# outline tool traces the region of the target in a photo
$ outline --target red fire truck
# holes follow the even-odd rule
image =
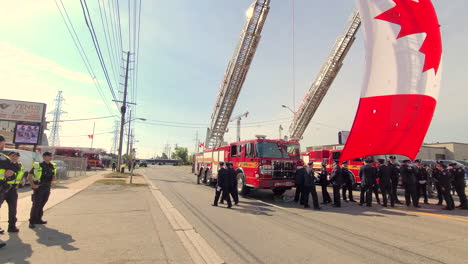
[[[83,157],[87,159],[87,169],[96,168],[104,168],[104,166],[101,161],[99,152],[84,152],[80,149],[74,148],[56,148],[55,151],[55,155],[63,156],[68,157]]]
[[[213,149],[206,149],[202,152],[194,155],[194,162],[193,171],[197,176],[197,183],[201,182],[210,185],[214,184],[217,180],[217,173],[220,161],[227,162],[232,162],[237,173],[238,189],[240,193],[245,195],[252,189],[272,189],[275,194],[280,195],[294,186],[295,171],[304,165],[300,157],[300,146],[298,141],[270,140],[263,137],[256,138],[258,139],[235,142],[228,145]]]

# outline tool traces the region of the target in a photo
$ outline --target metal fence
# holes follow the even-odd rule
[[[57,179],[65,179],[73,177],[85,175],[87,170],[87,159],[82,157],[70,157],[54,155],[54,161],[57,165]]]

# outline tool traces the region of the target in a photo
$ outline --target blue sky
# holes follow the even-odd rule
[[[161,152],[166,143],[194,148],[196,131],[204,139],[219,84],[236,45],[245,20],[245,12],[252,0],[172,0],[143,0],[137,103],[137,116],[150,120],[136,124],[137,147],[142,157]],[[57,91],[62,90],[66,99],[64,119],[105,116],[118,113],[113,104],[87,30],[78,1],[63,0],[101,85],[105,88],[106,103],[112,108],[110,114],[92,82],[62,20],[54,1],[41,1],[25,0],[23,4],[5,2],[0,14],[0,51],[2,58],[0,65],[4,94],[2,98],[46,102],[50,111]],[[281,108],[281,104],[297,107],[328,54],[337,37],[342,31],[354,7],[354,1],[327,1],[295,0],[295,69],[296,95],[293,99],[292,78],[292,31],[291,2],[286,0],[272,0],[270,13],[263,31],[263,36],[234,113],[250,112],[249,117],[243,121],[246,127],[241,131],[243,140],[258,134],[266,134],[269,138],[277,137],[280,123],[287,131],[292,114],[288,110]],[[468,142],[466,115],[468,55],[468,29],[465,17],[468,8],[463,0],[437,1],[435,3],[442,27],[444,50],[444,62],[442,87],[434,120],[426,138],[428,142],[457,141]],[[351,126],[359,99],[364,65],[364,49],[359,34],[358,39],[346,59],[345,64],[304,135],[303,146],[337,143],[338,130],[348,130]],[[93,121],[63,124],[61,144],[87,146],[91,143],[85,135],[92,133]],[[96,120],[95,146],[110,149],[113,134],[100,134],[112,131],[113,119]],[[88,1],[92,17],[101,42],[105,44],[100,25],[98,1]],[[128,50],[127,37],[127,1],[120,0],[124,48]],[[161,126],[162,123],[153,120],[193,124],[188,128]],[[227,142],[235,139],[235,130],[233,125],[226,137]],[[276,120],[256,126],[252,122]],[[101,0],[105,8],[107,0]]]

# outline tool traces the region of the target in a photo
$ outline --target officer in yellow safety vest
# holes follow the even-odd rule
[[[17,171],[17,167],[13,164],[8,156],[3,153],[6,142],[4,137],[0,134],[0,201],[3,201],[4,194],[8,191],[9,187],[9,185],[5,182],[11,179],[10,178],[14,176],[15,171]],[[0,242],[0,248],[2,248],[7,245],[6,244],[2,242]],[[4,232],[3,230],[0,230],[0,234]]]
[[[15,164],[18,168],[18,170],[11,179],[6,182],[10,186],[7,192],[5,193],[2,201],[0,201],[0,207],[3,203],[3,201],[6,201],[8,205],[8,214],[9,218],[8,222],[9,224],[8,228],[8,232],[15,233],[19,232],[19,230],[16,226],[17,218],[16,219],[17,211],[17,204],[18,198],[17,187],[21,180],[24,174],[24,168],[21,162],[19,162],[20,155],[19,152],[10,152],[8,156],[14,165]]]
[[[38,162],[34,162],[30,173],[28,179],[30,183],[33,190],[32,201],[33,202],[30,215],[29,224],[29,228],[35,228],[35,224],[47,224],[47,221],[42,220],[43,213],[43,209],[48,200],[50,193],[52,182],[56,180],[57,165],[52,161],[52,153],[48,152],[44,152],[42,156],[43,156],[44,161],[40,163]]]

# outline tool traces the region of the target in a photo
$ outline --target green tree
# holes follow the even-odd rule
[[[164,159],[168,159],[168,156],[164,153],[163,153],[161,158]]]
[[[188,161],[188,150],[187,148],[179,147],[177,148],[176,148],[174,153],[176,158],[180,160],[184,163],[187,163]]]

